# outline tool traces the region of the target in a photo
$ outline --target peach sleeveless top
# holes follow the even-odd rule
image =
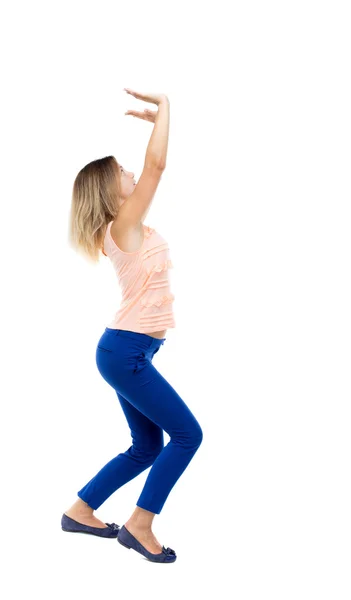
[[[112,237],[110,231],[113,221],[107,225],[102,251],[111,261],[115,270],[122,296],[121,304],[113,319],[107,326],[111,328],[122,329],[145,334],[176,327],[173,309],[173,301],[175,297],[170,288],[169,269],[174,267],[170,258],[168,243],[164,238],[152,228],[143,224],[144,230],[144,240],[140,250],[130,253],[124,252],[117,246]]]

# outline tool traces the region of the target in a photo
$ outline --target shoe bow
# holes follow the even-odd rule
[[[120,526],[114,523],[106,523],[106,525],[110,527],[113,531],[118,531],[120,528]]]
[[[173,555],[175,556],[176,554],[174,550],[168,547],[166,549],[163,545],[162,550],[162,552],[167,555]]]

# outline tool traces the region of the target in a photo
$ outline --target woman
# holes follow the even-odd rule
[[[77,493],[79,499],[62,515],[61,526],[64,531],[84,532],[103,537],[115,537],[125,547],[134,549],[153,562],[175,562],[176,551],[160,544],[152,530],[154,515],[160,513],[171,490],[191,460],[202,442],[202,430],[196,419],[180,396],[152,364],[152,359],[166,340],[167,329],[175,326],[168,272],[172,265],[166,240],[152,228],[143,224],[160,180],[165,169],[168,143],[170,105],[167,96],[160,94],[141,94],[126,88],[126,92],[138,99],[158,105],[157,112],[145,109],[143,113],[130,110],[125,113],[155,123],[147,149],[143,171],[136,185],[133,173],[127,171],[111,156],[89,163],[79,173],[74,181],[70,226],[70,244],[96,262],[101,251],[112,261],[122,292],[121,306],[99,340],[96,349],[96,362],[100,374],[115,391],[131,431],[132,445],[109,462]],[[150,471],[132,514],[121,528],[114,523],[104,523],[92,515],[113,492],[151,466]],[[163,430],[168,433],[171,441],[164,447]]]

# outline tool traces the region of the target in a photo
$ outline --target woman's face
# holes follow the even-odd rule
[[[134,173],[128,171],[121,165],[119,165],[120,176],[121,188],[121,204],[132,194],[136,184],[134,177]]]

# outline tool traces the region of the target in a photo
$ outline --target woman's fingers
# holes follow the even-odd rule
[[[125,111],[125,115],[129,115],[140,118],[145,120],[149,120],[148,119],[150,115],[148,114],[146,110],[142,113],[137,111],[129,110],[126,113]]]
[[[148,94],[143,94],[135,91],[129,88],[124,88],[124,91],[138,99],[158,105],[159,105],[162,100],[166,98],[165,94],[154,93]]]
[[[137,116],[139,117],[144,116],[142,115],[144,114],[137,111],[129,110],[124,114],[127,115]]]
[[[143,113],[131,110],[126,112],[125,115],[129,115],[140,118],[141,119],[150,122],[155,123],[155,117],[157,113],[149,110],[145,109]]]
[[[144,96],[141,94],[135,91],[130,89],[131,88],[124,88],[125,91],[129,94],[133,96],[138,99],[144,99]]]

